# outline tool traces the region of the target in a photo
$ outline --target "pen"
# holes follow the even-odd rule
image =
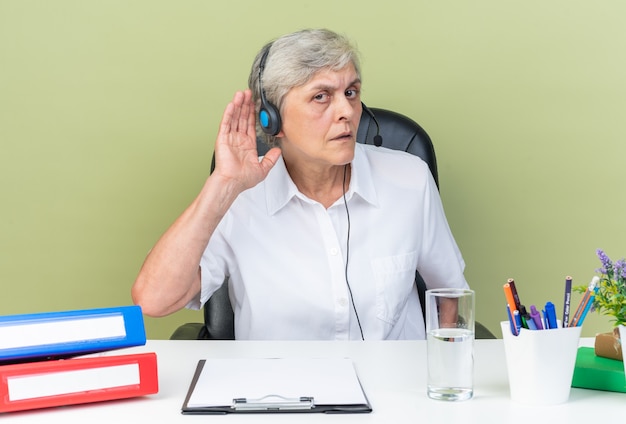
[[[585,307],[576,325],[577,326],[582,326],[585,318],[592,306],[595,298],[596,293],[599,288],[595,287],[591,292],[586,306]]]
[[[564,306],[562,324],[564,328],[568,327],[570,310],[571,297],[572,283],[572,277],[567,275],[565,283]]]
[[[516,328],[517,334],[519,334],[522,327],[521,319],[520,314],[518,310],[514,310],[513,312],[514,320]]]
[[[520,309],[520,313],[522,320],[523,327],[531,330],[537,330],[537,328],[529,313],[527,311],[525,306],[521,304]]]
[[[520,305],[519,309],[520,315],[521,320],[523,328],[530,329],[530,325],[529,323],[530,319],[530,315],[528,314],[524,305]]]
[[[535,325],[538,330],[543,330],[543,326],[541,316],[539,312],[536,308],[535,305],[531,305],[530,310],[531,308],[530,315],[530,316]]]
[[[511,292],[513,296],[513,298],[515,305],[515,309],[520,310],[521,304],[517,289],[513,278],[509,278],[507,281],[510,287]]]
[[[516,336],[518,335],[518,333],[516,325],[513,317],[511,313],[511,309],[509,305],[507,303],[507,313],[510,325],[511,331],[512,334]]]
[[[503,285],[504,292],[506,299],[508,305],[512,312],[518,309],[510,282],[513,279],[509,279],[508,282]]]
[[[583,297],[580,302],[575,313],[574,314],[570,323],[569,324],[570,327],[574,327],[578,325],[578,322],[586,307],[589,301],[590,296],[592,291],[596,292],[595,291],[595,287],[599,281],[599,277],[594,276],[588,287],[583,295]]]
[[[545,310],[546,328],[550,329],[554,329],[558,328],[558,324],[557,324],[555,308],[554,304],[552,302],[548,301],[545,306]]]

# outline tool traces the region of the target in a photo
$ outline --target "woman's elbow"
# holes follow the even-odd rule
[[[149,289],[145,287],[141,280],[137,280],[131,289],[131,299],[134,304],[140,306],[143,314],[150,317],[161,317],[167,315],[161,305],[157,304],[158,297],[154,296]]]

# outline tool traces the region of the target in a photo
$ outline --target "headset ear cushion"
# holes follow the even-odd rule
[[[281,126],[281,119],[277,109],[274,105],[268,102],[262,102],[259,112],[259,122],[263,131],[267,134],[271,136],[276,136],[280,132]]]

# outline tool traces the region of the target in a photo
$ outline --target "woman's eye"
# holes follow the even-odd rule
[[[321,93],[314,96],[314,98],[317,101],[325,101],[328,97],[329,96],[325,93]]]
[[[359,93],[358,90],[354,89],[348,89],[350,90],[346,90],[345,94],[348,98],[352,99],[357,97]]]

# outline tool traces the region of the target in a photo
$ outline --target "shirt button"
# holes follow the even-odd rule
[[[335,247],[330,249],[330,254],[333,255],[333,256],[338,254],[338,249]]]
[[[338,301],[339,305],[344,307],[347,306],[348,302],[347,298],[340,298]]]

